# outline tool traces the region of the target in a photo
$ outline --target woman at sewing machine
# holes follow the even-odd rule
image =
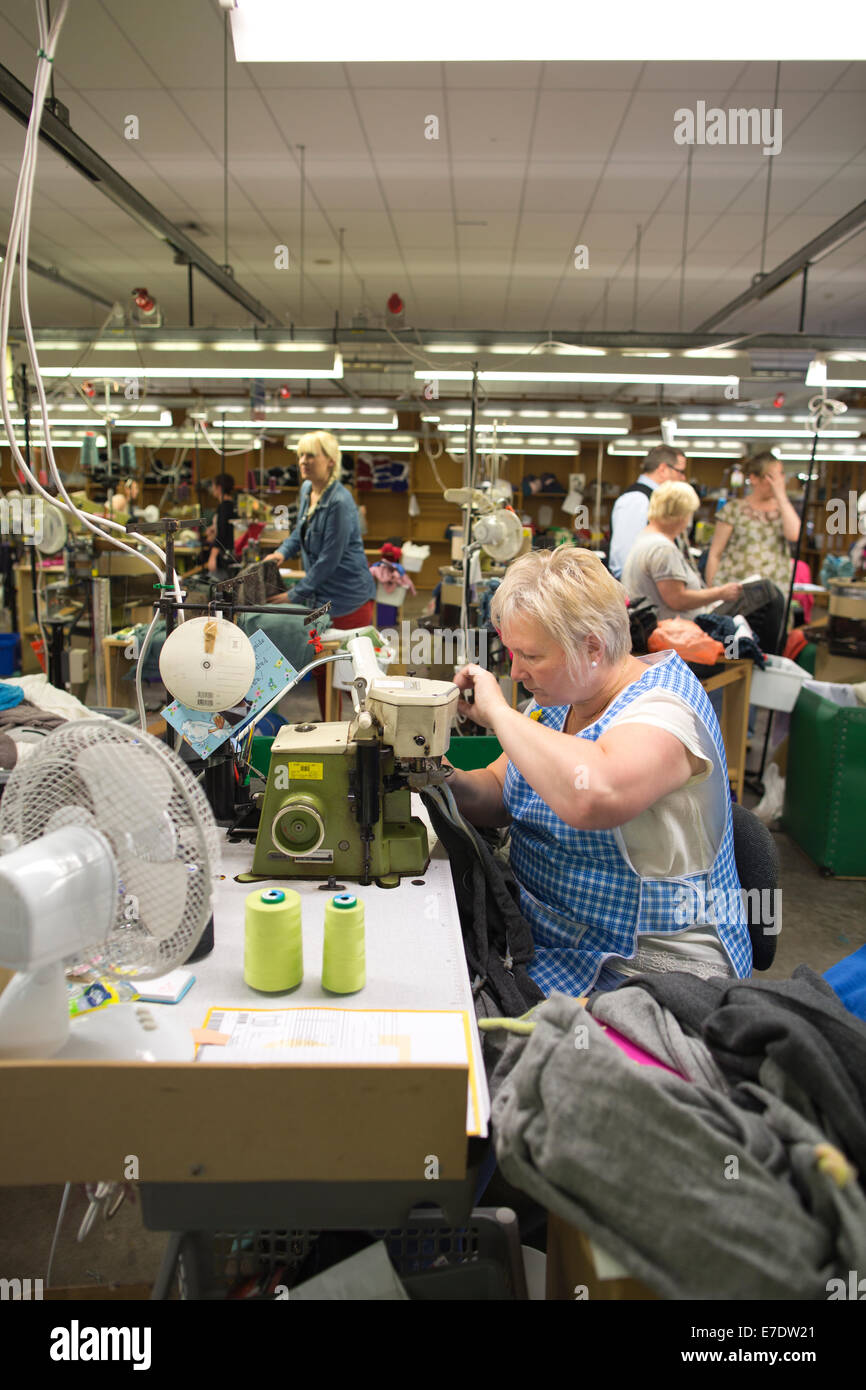
[[[491,616],[512,656],[512,674],[534,697],[524,715],[509,707],[494,676],[475,664],[461,668],[454,681],[474,702],[461,701],[461,711],[492,730],[505,751],[486,769],[452,772],[448,781],[463,815],[476,825],[511,825],[511,867],[519,883],[522,909],[532,927],[537,955],[529,971],[543,990],[579,995],[593,988],[610,989],[631,973],[658,969],[743,977],[751,973],[751,949],[733,853],[731,808],[725,754],[716,716],[698,680],[674,652],[633,657],[624,591],[591,551],[566,547],[521,556],[511,565],[492,603]]]

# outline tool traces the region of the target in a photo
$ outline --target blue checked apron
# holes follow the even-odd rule
[[[631,865],[621,834],[615,830],[575,830],[557,817],[509,761],[504,786],[504,803],[512,818],[510,862],[520,886],[521,908],[532,927],[537,955],[528,972],[543,990],[579,995],[593,987],[608,957],[634,958],[639,933],[682,933],[684,923],[701,923],[701,904],[725,903],[723,912],[714,916],[715,929],[738,978],[751,974],[752,952],[735,863],[726,758],[717,718],[700,683],[677,654],[671,653],[648,667],[644,675],[620,693],[599,719],[575,737],[595,741],[635,699],[653,689],[664,689],[692,708],[710,735],[717,759],[716,782],[725,800],[720,819],[725,828],[711,868],[705,873],[669,879],[642,878]],[[569,706],[544,708],[540,722],[562,732]]]

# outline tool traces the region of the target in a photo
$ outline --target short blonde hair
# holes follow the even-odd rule
[[[338,440],[331,433],[321,430],[317,430],[303,435],[295,446],[295,452],[299,455],[303,452],[315,454],[321,452],[332,462],[331,478],[336,478],[337,482],[342,478],[341,457],[341,450]]]
[[[670,480],[654,489],[649,504],[648,521],[675,521],[691,515],[697,510],[700,504],[700,499],[694,488],[688,483]]]
[[[585,641],[591,636],[596,637],[602,649],[601,660],[614,665],[630,653],[632,642],[624,588],[608,571],[597,554],[584,548],[562,546],[554,550],[535,550],[513,561],[491,602],[491,616],[497,627],[517,615],[530,617],[551,634],[565,653],[569,669],[573,675],[579,675],[585,663]]]

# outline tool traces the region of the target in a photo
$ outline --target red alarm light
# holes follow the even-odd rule
[[[281,399],[289,399],[291,396],[291,391],[288,387],[284,385],[279,388],[279,395]]]
[[[785,402],[785,394],[781,392],[775,396],[773,403],[774,408],[779,409],[783,407]]]
[[[148,313],[152,312],[155,306],[155,302],[145,287],[133,289],[133,294],[136,306],[144,312]]]
[[[395,292],[391,294],[387,302],[387,308],[390,314],[396,316],[402,313],[404,309],[404,304],[399,294]]]

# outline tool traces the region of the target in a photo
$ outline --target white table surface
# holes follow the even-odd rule
[[[223,844],[222,874],[214,902],[214,949],[209,956],[190,965],[196,981],[178,1005],[149,1005],[171,1011],[172,1017],[189,1029],[202,1027],[210,1007],[291,1009],[312,1005],[359,1009],[464,1010],[469,1013],[482,1125],[489,1119],[490,1104],[449,861],[431,829],[420,798],[413,795],[413,812],[426,822],[432,850],[430,863],[417,884],[407,877],[393,890],[338,879],[365,904],[367,985],[355,995],[335,996],[321,989],[321,975],[325,906],[331,894],[321,889],[317,881],[294,879],[263,880],[257,883],[236,883],[235,876],[251,870],[253,843]],[[271,887],[292,888],[301,895],[304,963],[304,977],[300,987],[283,995],[262,994],[245,984],[243,976],[245,898],[252,892]]]

